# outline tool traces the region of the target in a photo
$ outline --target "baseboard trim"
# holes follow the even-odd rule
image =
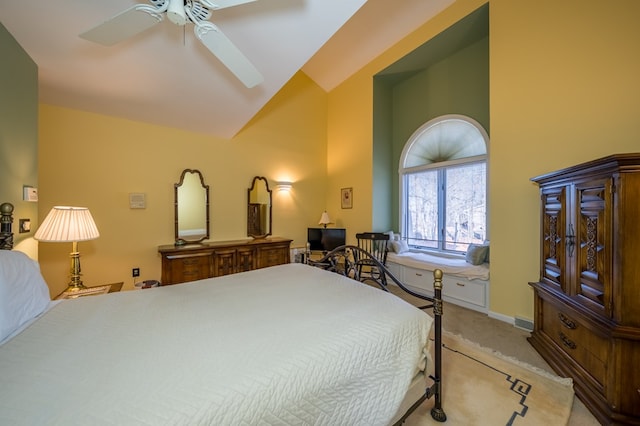
[[[528,319],[516,316],[514,326],[523,330],[527,331],[532,332],[534,327],[533,321],[532,321]]]
[[[515,319],[512,317],[498,313],[493,311],[489,311],[488,314],[489,317],[495,319],[502,321],[511,325],[515,325]]]
[[[488,317],[505,322],[515,327],[529,332],[533,331],[533,321],[521,317],[515,316],[517,317],[512,317],[495,312],[489,310]]]

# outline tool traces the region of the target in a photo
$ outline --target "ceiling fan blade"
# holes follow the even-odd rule
[[[164,19],[162,13],[166,7],[158,9],[151,6],[138,4],[116,15],[95,27],[79,35],[83,39],[107,46],[113,45],[123,40],[139,33],[153,26]]]
[[[246,87],[251,88],[263,82],[264,80],[262,75],[248,59],[221,31],[218,27],[208,22],[204,22],[195,26],[194,31],[197,37]]]
[[[201,3],[212,10],[221,9],[235,6],[243,4],[258,1],[256,0],[200,0]]]

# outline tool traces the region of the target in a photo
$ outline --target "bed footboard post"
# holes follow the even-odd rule
[[[0,206],[0,250],[11,250],[13,247],[13,240],[12,225],[13,219],[12,215],[14,208],[13,204],[7,203],[2,203]]]
[[[433,273],[434,277],[434,304],[433,308],[435,327],[435,357],[434,366],[435,396],[434,406],[431,410],[431,414],[433,419],[439,422],[446,422],[446,415],[442,407],[442,384],[441,380],[442,364],[442,317],[443,313],[442,292],[442,284],[443,272],[439,269],[435,269]]]

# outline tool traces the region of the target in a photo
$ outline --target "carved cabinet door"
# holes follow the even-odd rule
[[[576,183],[574,192],[577,221],[576,232],[576,245],[573,262],[575,274],[573,293],[581,303],[600,314],[610,318],[612,306],[611,282],[612,278],[612,242],[614,241],[612,215],[613,210],[612,206],[614,194],[613,178],[602,178]]]
[[[572,233],[571,224],[567,222],[568,206],[567,188],[563,186],[558,187],[545,188],[541,194],[543,210],[542,219],[542,240],[541,244],[542,264],[541,278],[546,284],[557,287],[565,293],[569,293],[570,277],[570,271],[567,267],[566,263],[568,251],[572,249]]]
[[[561,291],[595,312],[610,317],[611,313],[612,296],[610,283],[612,270],[612,231],[613,227],[612,208],[614,189],[613,178],[599,178],[580,181],[564,186],[556,186],[545,188],[541,193],[543,210],[542,221],[542,266],[541,277],[546,284],[558,287]]]
[[[233,248],[229,249],[219,249],[213,253],[214,271],[214,277],[232,274],[236,272],[236,265],[237,253],[236,249]]]
[[[239,248],[237,251],[237,265],[236,272],[243,272],[252,270],[256,269],[255,254],[255,249],[250,247],[246,248]]]

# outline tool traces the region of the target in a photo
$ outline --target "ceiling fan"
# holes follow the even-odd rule
[[[211,10],[226,8],[256,1],[257,0],[148,0],[152,5],[138,4],[114,16],[95,27],[81,34],[81,38],[106,46],[110,46],[147,29],[162,21],[165,13],[170,21],[177,25],[182,26],[190,22],[194,24],[194,34],[248,89],[264,82],[261,74],[249,60],[224,34],[219,28],[208,20],[211,16]]]

